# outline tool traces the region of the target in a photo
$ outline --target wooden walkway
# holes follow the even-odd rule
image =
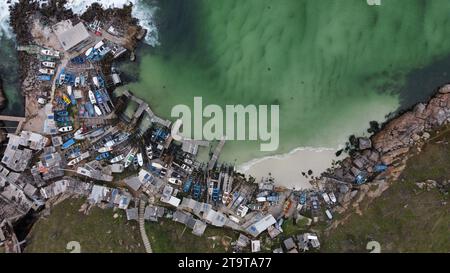
[[[147,253],[153,253],[148,237],[145,230],[145,221],[144,217],[145,209],[145,201],[144,201],[141,199],[139,203],[139,227],[142,239],[145,249]]]
[[[8,116],[4,115],[0,115],[0,121],[7,121],[18,122],[18,125],[15,132],[17,134],[19,134],[22,129],[23,123],[25,122],[26,118],[24,117]]]
[[[220,154],[225,143],[225,139],[226,138],[222,137],[219,144],[217,146],[208,164],[208,170],[212,170],[214,167],[217,161]]]

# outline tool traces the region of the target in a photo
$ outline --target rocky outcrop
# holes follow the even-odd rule
[[[352,207],[357,213],[362,213],[360,206],[362,200],[373,199],[379,196],[389,187],[390,181],[396,181],[400,176],[406,166],[406,162],[411,153],[412,148],[417,148],[416,151],[420,151],[422,147],[431,136],[431,132],[437,130],[450,121],[450,83],[440,88],[436,94],[426,103],[420,103],[408,111],[385,123],[382,129],[369,138],[358,138],[358,150],[354,150],[351,155],[343,160],[333,169],[321,175],[325,187],[336,193],[339,204],[335,211],[341,213]],[[371,182],[357,185],[356,181],[361,180],[362,176],[364,181]],[[429,183],[418,183],[418,187],[429,187]],[[446,184],[439,188],[448,193],[448,185]],[[336,222],[332,227],[338,226]]]
[[[339,166],[330,172],[323,175],[348,183],[354,183],[358,175],[363,175],[369,180],[374,179],[385,167],[392,168],[399,164],[412,147],[422,145],[430,136],[430,132],[442,126],[450,121],[450,84],[442,87],[434,97],[427,103],[419,103],[411,110],[387,122],[381,130],[369,138],[358,138],[359,149],[353,152],[352,155],[343,160]]]
[[[1,77],[0,78],[0,110],[4,109],[6,105],[7,101],[6,102],[6,97],[4,93],[3,84]]]

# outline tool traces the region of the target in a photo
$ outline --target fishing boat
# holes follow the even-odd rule
[[[64,110],[60,110],[62,111],[55,111],[55,114],[59,116],[68,116],[68,112]]]
[[[80,157],[78,157],[72,160],[68,163],[68,166],[73,166],[77,164],[81,161],[82,161],[81,155]]]
[[[97,115],[100,116],[102,115],[102,111],[100,109],[97,105],[94,105],[94,109]]]
[[[151,146],[147,146],[149,147],[146,147],[146,152],[148,159],[149,159],[151,160],[153,156],[153,151]]]
[[[135,156],[136,151],[133,147],[127,155],[125,160],[124,167],[126,168],[132,163]]]
[[[109,140],[111,141],[107,141],[105,144],[105,147],[113,148],[111,147],[113,146],[117,143],[113,140]]]
[[[123,133],[119,135],[115,140],[116,145],[117,145],[123,142],[128,139],[128,138],[130,134],[128,133]]]
[[[67,92],[70,97],[72,94],[72,87],[73,86],[69,85],[67,87]]]
[[[98,150],[99,153],[103,153],[107,152],[112,151],[112,147],[111,146],[105,147],[107,146],[103,147],[99,149]]]
[[[137,156],[138,165],[141,167],[143,166],[143,158],[142,153],[138,153]]]
[[[103,103],[103,99],[102,95],[99,90],[96,90],[95,92],[95,96],[98,104],[99,104]]]
[[[95,113],[94,110],[93,105],[89,102],[88,101],[85,105],[86,110],[87,110],[90,117],[93,117]]]
[[[124,155],[120,155],[116,157],[115,157],[109,161],[111,162],[109,163],[117,163],[121,161],[125,158]]]
[[[62,127],[57,130],[60,132],[68,132],[73,130],[73,127],[71,126],[64,126],[66,127]]]
[[[42,65],[49,68],[55,68],[56,64],[55,62],[45,61],[41,63],[43,64]]]
[[[109,152],[105,152],[100,154],[96,157],[97,162],[98,161],[105,159],[108,159],[110,157],[110,153]]]
[[[59,116],[61,117],[57,117],[56,120],[59,122],[65,122],[70,121],[70,118],[69,117],[65,117]]]
[[[89,89],[88,95],[91,103],[94,104],[96,103],[96,99],[94,94],[91,89],[90,91]]]
[[[68,166],[72,166],[77,164],[81,161],[89,157],[90,155],[90,153],[88,152],[86,152],[82,154],[78,157],[72,160],[68,163]]]
[[[74,138],[78,140],[83,140],[87,137],[82,133],[83,131],[83,129],[81,128],[77,130],[74,134]]]

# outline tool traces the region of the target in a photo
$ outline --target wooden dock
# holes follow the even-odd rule
[[[215,149],[215,150],[208,164],[208,170],[209,170],[213,169],[215,165],[222,150],[225,143],[225,139],[226,138],[222,137],[219,143]]]
[[[20,117],[12,116],[0,115],[0,121],[7,121],[18,122],[18,125],[15,132],[17,134],[19,134],[22,129],[24,123],[26,119],[25,117]]]

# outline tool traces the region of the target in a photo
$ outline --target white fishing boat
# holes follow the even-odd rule
[[[73,86],[69,85],[67,87],[67,92],[70,97],[72,94],[72,87]]]
[[[77,164],[83,160],[89,157],[90,155],[90,153],[88,152],[86,152],[82,154],[78,157],[72,160],[68,163],[68,166],[72,166]]]
[[[117,163],[121,161],[125,158],[124,155],[118,155],[120,156],[115,157],[109,161],[111,162],[109,163],[115,164],[113,163]]]
[[[84,135],[83,133],[83,129],[81,128],[77,130],[74,134],[74,138],[77,140],[84,140],[86,137],[85,133]]]
[[[53,62],[46,61],[42,62],[42,65],[49,68],[54,68],[56,67],[56,63],[54,62]]]
[[[115,141],[113,140],[109,140],[111,141],[107,141],[104,146],[107,147],[111,147],[115,145]]]
[[[99,153],[103,153],[107,152],[112,151],[112,147],[110,146],[106,147],[103,147],[99,149],[98,150]]]
[[[94,94],[92,90],[89,90],[88,95],[91,103],[94,104],[96,103],[96,99]]]
[[[94,109],[97,115],[100,116],[102,115],[102,111],[100,109],[97,105],[94,105]]]
[[[163,166],[161,164],[154,162],[150,164],[152,165],[151,166],[154,168],[159,170],[163,168]]]
[[[129,153],[127,155],[125,160],[124,167],[126,168],[132,163],[135,156],[136,151],[133,147],[133,149],[131,149]]]
[[[68,166],[73,166],[77,164],[81,161],[82,161],[81,155],[80,157],[78,157],[70,161],[69,160]]]
[[[143,165],[143,158],[142,153],[138,153],[137,156],[138,165],[142,167]]]
[[[147,146],[149,147],[146,147],[146,154],[149,160],[151,160],[153,156],[153,151],[151,146]]]
[[[66,127],[62,127],[57,130],[60,132],[69,132],[73,130],[73,127],[71,126],[64,126]]]

